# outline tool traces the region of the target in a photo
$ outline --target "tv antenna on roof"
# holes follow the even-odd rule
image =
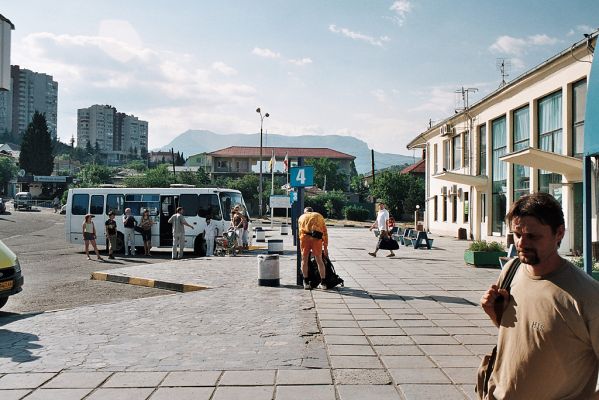
[[[456,114],[463,111],[467,111],[469,107],[469,94],[477,92],[479,88],[466,88],[462,87],[454,91],[456,95],[456,103],[455,112]],[[461,101],[461,107],[457,106]]]
[[[497,68],[500,72],[502,79],[501,84],[500,82],[499,89],[507,84],[506,79],[509,75],[509,74],[511,67],[511,62],[509,59],[499,58],[496,61],[496,66]]]

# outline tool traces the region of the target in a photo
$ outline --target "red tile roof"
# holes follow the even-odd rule
[[[426,159],[421,159],[420,161],[405,168],[400,172],[401,174],[416,173],[425,174],[426,172]]]
[[[313,158],[328,158],[353,160],[357,157],[351,155],[327,148],[308,148],[286,147],[262,147],[262,157],[266,160],[270,158],[274,149],[276,159],[282,161],[287,153],[290,159],[297,159],[298,157]],[[245,157],[260,158],[260,147],[240,146],[231,146],[226,148],[207,153],[211,157]]]

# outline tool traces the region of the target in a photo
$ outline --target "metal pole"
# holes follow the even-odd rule
[[[296,285],[303,285],[303,276],[301,270],[301,249],[299,237],[299,225],[296,219],[295,228],[296,226],[296,233],[296,258],[297,268]],[[304,187],[297,187],[298,194],[297,201],[294,203],[296,212],[294,218],[298,218],[303,214],[304,204]],[[304,166],[304,157],[298,157],[298,167]]]
[[[263,202],[262,195],[263,191],[262,170],[262,165],[263,135],[263,118],[261,114],[260,115],[261,119],[260,134],[260,140],[259,173],[259,217],[261,217],[263,213]]]
[[[593,258],[592,249],[592,168],[591,156],[585,155],[583,159],[583,226],[583,254],[584,268],[587,274],[592,275]]]

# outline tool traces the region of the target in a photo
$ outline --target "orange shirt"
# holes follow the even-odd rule
[[[325,248],[328,246],[328,235],[326,226],[325,221],[322,215],[316,212],[309,212],[301,215],[298,221],[299,231],[300,231],[299,236],[300,240],[310,232],[315,231],[321,232],[323,235],[323,240]]]

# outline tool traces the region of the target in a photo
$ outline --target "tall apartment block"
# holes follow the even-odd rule
[[[148,122],[140,120],[134,116],[119,112],[115,107],[108,105],[94,105],[78,110],[77,138],[77,147],[84,148],[89,144],[93,149],[97,148],[106,160],[107,164],[116,165],[129,160],[133,154],[137,157],[147,154],[148,142]]]
[[[36,72],[21,68],[14,64],[11,68],[11,90],[0,93],[0,134],[9,133],[14,141],[19,141],[36,111],[45,114],[49,131],[54,140],[57,136],[57,114],[58,84],[51,75]]]

